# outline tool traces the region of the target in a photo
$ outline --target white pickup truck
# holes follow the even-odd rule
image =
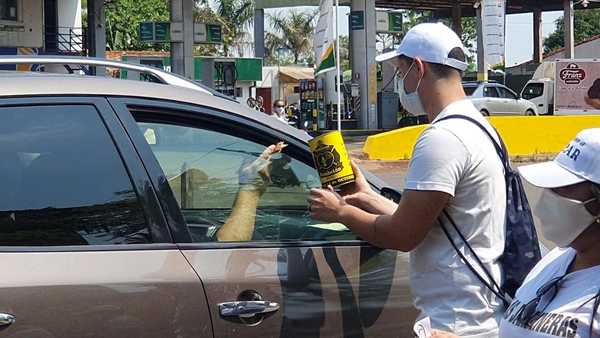
[[[567,59],[541,63],[531,80],[527,82],[521,93],[522,97],[534,103],[539,115],[579,115],[600,114],[600,59]]]

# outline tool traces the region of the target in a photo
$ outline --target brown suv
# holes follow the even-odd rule
[[[378,337],[409,337],[415,315],[408,287],[407,255],[374,248],[359,240],[341,224],[321,224],[309,218],[306,199],[310,188],[320,185],[307,145],[308,135],[234,102],[193,89],[169,85],[95,77],[8,72],[0,74],[0,182],[0,260],[3,266],[0,281],[0,337]],[[240,177],[244,163],[254,162],[266,146],[282,141],[290,145],[272,158],[267,186],[250,209],[251,236],[241,240],[220,238],[215,234],[236,215],[243,190]],[[381,181],[369,176],[372,185],[381,190]]]

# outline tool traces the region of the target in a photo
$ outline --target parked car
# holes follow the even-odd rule
[[[242,105],[191,87],[89,76],[3,72],[0,89],[0,259],[3,273],[0,282],[0,337],[287,337],[337,337],[342,336],[387,337],[410,336],[415,315],[408,286],[408,254],[375,248],[362,241],[341,224],[322,224],[311,219],[306,200],[310,189],[321,184],[307,144],[309,135]],[[218,242],[212,234],[229,218],[240,187],[239,169],[246,159],[255,159],[267,145],[282,141],[289,145],[280,156],[285,163],[273,164],[271,182],[256,207],[255,230],[251,240]],[[380,180],[366,173],[375,190],[388,191]]]
[[[467,95],[481,113],[486,116],[505,115],[525,115],[530,116],[537,115],[537,107],[531,102],[522,98],[510,89],[502,84],[490,82],[464,82],[463,87]]]

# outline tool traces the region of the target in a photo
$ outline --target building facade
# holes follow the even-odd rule
[[[65,54],[74,55],[81,54],[85,49],[85,31],[82,25],[82,19],[81,0],[0,0],[0,54],[5,55],[57,54]]]

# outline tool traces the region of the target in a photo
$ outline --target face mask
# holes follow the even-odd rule
[[[279,114],[283,113],[284,109],[280,107],[276,107],[274,110],[275,113]]]
[[[533,213],[540,219],[541,223],[540,227],[545,238],[554,243],[560,247],[567,247],[586,229],[593,223],[599,221],[600,217],[594,216],[586,209],[586,205],[596,200],[596,198],[583,202],[566,198],[559,195],[549,189],[543,189],[540,199],[533,209]]]
[[[414,60],[406,73],[403,78],[399,80],[398,84],[399,88],[399,98],[402,105],[405,110],[414,115],[422,115],[426,114],[425,110],[423,106],[420,98],[418,94],[418,90],[422,79],[422,76],[418,82],[417,87],[414,92],[410,93],[406,93],[405,89],[404,84],[406,77],[410,72],[415,64]]]

